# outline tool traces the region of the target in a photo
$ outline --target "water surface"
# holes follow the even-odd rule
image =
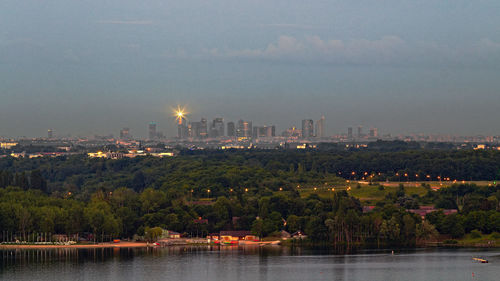
[[[422,249],[406,251],[395,251],[393,256],[390,250],[362,251],[352,254],[337,254],[329,249],[309,249],[274,246],[260,247],[180,247],[145,249],[136,248],[84,249],[0,250],[0,280],[170,280],[174,281],[191,280],[247,280],[251,281],[268,280],[403,280],[500,280],[500,249]],[[472,261],[472,257],[482,257],[488,259],[491,263],[483,264]]]

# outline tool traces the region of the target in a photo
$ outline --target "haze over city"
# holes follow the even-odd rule
[[[320,1],[313,3],[298,1],[151,1],[65,1],[3,0],[0,7],[0,136],[45,136],[49,127],[62,134],[83,135],[117,133],[123,127],[130,127],[136,136],[147,136],[147,123],[155,121],[168,138],[176,136],[176,124],[170,109],[178,104],[187,105],[193,119],[222,117],[226,120],[251,120],[256,124],[274,124],[279,132],[291,126],[299,126],[302,119],[316,119],[326,115],[326,135],[346,132],[347,127],[377,127],[381,132],[471,135],[498,135],[500,93],[499,67],[500,59],[500,3],[496,1],[444,1]]]

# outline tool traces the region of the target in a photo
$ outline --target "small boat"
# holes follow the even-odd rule
[[[472,258],[473,260],[483,263],[488,263],[488,260],[480,258]]]

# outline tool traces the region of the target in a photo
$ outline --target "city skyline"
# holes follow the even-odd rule
[[[143,124],[156,120],[159,131],[172,132],[168,108],[180,103],[189,105],[194,117],[218,116],[227,120],[248,119],[259,124],[271,119],[278,128],[300,127],[302,118],[318,118],[323,113],[329,121],[326,125],[327,134],[342,132],[349,126],[377,127],[394,134],[437,133],[459,135],[499,135],[500,81],[497,77],[500,63],[499,2],[488,0],[476,5],[464,0],[431,1],[389,0],[383,5],[374,0],[352,1],[329,1],[313,4],[295,0],[279,2],[241,0],[238,5],[228,0],[209,2],[197,0],[187,2],[146,0],[141,2],[116,0],[101,2],[6,0],[0,4],[0,130],[1,136],[44,136],[49,127],[62,134],[82,135],[105,134],[127,126],[144,138],[148,133]]]

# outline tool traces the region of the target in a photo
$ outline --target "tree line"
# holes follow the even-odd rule
[[[302,187],[344,182],[342,171],[351,171],[356,166],[359,172],[405,169],[429,165],[427,172],[439,174],[438,167],[431,164],[445,156],[456,172],[464,161],[472,162],[472,171],[498,169],[498,153],[470,151],[370,152],[333,153],[276,151],[205,151],[201,152],[183,151],[179,156],[163,159],[148,157],[116,160],[94,159],[78,156],[53,158],[20,159],[6,158],[0,159],[0,230],[26,236],[35,233],[56,233],[65,234],[88,233],[98,236],[131,238],[135,235],[145,236],[148,229],[159,227],[190,235],[204,235],[222,230],[251,230],[259,236],[276,235],[280,230],[305,232],[311,240],[339,244],[395,244],[408,246],[431,239],[441,234],[456,238],[476,230],[485,233],[500,232],[499,206],[500,186],[480,186],[461,184],[435,191],[429,189],[424,196],[407,195],[403,186],[393,193],[387,192],[385,199],[377,203],[373,212],[363,213],[361,202],[346,191],[333,192],[326,197],[313,193],[305,196],[300,193]],[[422,205],[433,205],[437,208],[457,209],[459,213],[446,216],[439,212],[429,214],[424,222],[418,215],[405,211]],[[387,166],[379,170],[366,167],[374,163]],[[406,164],[401,166],[395,165],[404,159]],[[341,163],[354,165],[346,168]],[[481,177],[481,173],[472,176]]]

